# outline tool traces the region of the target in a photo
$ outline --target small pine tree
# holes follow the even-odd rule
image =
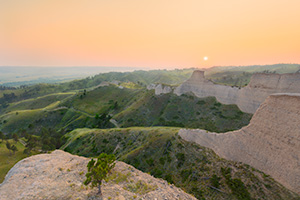
[[[6,145],[6,146],[10,153],[11,149],[11,145],[7,140]]]
[[[16,151],[18,151],[17,147],[14,145],[13,146],[12,144],[11,149],[13,152],[14,155]]]
[[[31,150],[27,148],[25,148],[23,152],[23,154],[27,154],[28,157],[31,153]]]
[[[220,182],[218,182],[222,179],[219,177],[218,177],[215,173],[210,180],[211,181],[211,185],[216,188],[219,188],[220,184]]]
[[[15,132],[12,136],[13,140],[17,143],[19,138],[18,137],[18,136]]]
[[[24,149],[23,153],[28,155],[28,156],[30,155],[32,150],[38,145],[38,139],[35,137],[28,134],[24,137],[27,139],[26,144],[26,149]]]
[[[84,181],[84,185],[87,185],[91,183],[91,187],[98,187],[98,193],[100,197],[100,199],[102,199],[102,195],[101,188],[102,182],[107,176],[110,171],[114,168],[115,164],[115,155],[107,155],[106,153],[102,153],[97,159],[97,161],[96,162],[93,158],[87,165],[88,171],[86,174],[86,180]]]
[[[0,138],[2,141],[2,143],[5,137],[4,133],[0,131]]]

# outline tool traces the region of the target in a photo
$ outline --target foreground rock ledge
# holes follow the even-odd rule
[[[246,163],[270,175],[280,183],[289,189],[300,194],[300,94],[276,94],[269,96],[263,104],[259,108],[251,120],[249,125],[237,131],[218,134],[199,129],[195,130],[189,130],[183,129],[179,131],[179,135],[184,139],[212,149],[220,156],[226,159]]]
[[[71,200],[88,199],[97,199],[97,189],[91,189],[82,184],[85,178],[86,166],[90,159],[83,157],[73,155],[60,150],[56,150],[50,154],[42,154],[33,156],[22,160],[15,165],[8,173],[4,181],[0,186],[0,200],[16,199],[20,199],[24,200],[31,199],[67,199]],[[133,167],[122,162],[117,162],[109,181],[103,185],[102,190],[105,199],[123,200],[132,199],[158,199],[173,199],[190,200],[197,199],[173,185],[169,185],[166,181],[152,177],[151,175],[141,172]],[[135,190],[136,185],[143,185],[140,190]]]

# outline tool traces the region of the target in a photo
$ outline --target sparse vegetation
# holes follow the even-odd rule
[[[241,112],[235,105],[224,105],[218,102],[213,97],[199,98],[190,93],[179,96],[172,94],[155,95],[153,91],[146,90],[146,84],[157,82],[172,84],[178,84],[189,78],[193,69],[169,71],[157,70],[148,72],[140,71],[129,73],[113,73],[101,74],[84,79],[54,85],[48,84],[40,84],[16,88],[0,86],[0,156],[0,182],[8,171],[17,161],[41,150],[47,152],[61,147],[69,152],[89,157],[99,155],[100,153],[115,154],[118,159],[124,161],[133,166],[158,178],[162,178],[192,194],[199,199],[212,199],[216,198],[227,199],[289,199],[292,195],[284,188],[267,175],[245,165],[221,159],[210,150],[182,140],[177,134],[179,127],[192,128],[200,128],[215,132],[224,132],[238,129],[248,124],[252,115]],[[227,72],[217,67],[206,72],[206,77],[217,83],[239,87],[243,87],[247,85],[252,74],[256,72],[272,73],[295,72],[299,70],[299,66],[289,65],[274,65],[272,66],[257,66],[238,68],[227,68]],[[143,182],[130,182],[130,173],[113,172],[106,179],[116,183],[129,182],[124,189],[140,194],[155,190],[155,185]],[[102,167],[102,172],[98,171],[105,156],[96,161],[92,160],[89,164],[87,176],[85,183],[100,187],[103,180],[114,164],[107,161],[108,168]],[[98,87],[103,81],[114,81],[119,80],[110,85]],[[93,128],[106,128],[105,130],[93,129],[75,129],[80,127]],[[72,170],[59,168],[60,171],[70,172]],[[124,128],[109,129],[120,126]],[[168,126],[166,127],[152,127],[154,126]],[[141,126],[134,128],[125,127]],[[143,128],[145,126],[154,128]],[[83,175],[84,171],[78,174]]]
[[[142,195],[147,193],[151,191],[154,191],[157,187],[157,186],[149,184],[148,184],[145,182],[140,180],[134,183],[130,183],[125,186],[124,189],[129,191],[135,193]]]
[[[27,156],[28,155],[23,154],[23,152],[25,148],[20,142],[15,143],[12,139],[8,139],[8,141],[10,144],[14,143],[14,144],[18,150],[13,154],[7,149],[6,144],[5,142],[1,142],[0,145],[0,183],[4,180],[5,176],[10,169],[11,168],[19,161]],[[34,154],[38,153],[34,151],[33,154]]]
[[[118,184],[122,182],[128,182],[128,179],[131,175],[131,173],[124,174],[118,171],[116,171],[118,172],[114,171],[107,177],[107,181],[112,181]]]
[[[135,127],[136,128],[114,129],[104,129],[100,130],[94,129],[78,129],[66,135],[68,139],[67,145],[63,147],[68,152],[89,157],[94,156],[102,152],[109,154],[114,153],[118,160],[124,161],[144,172],[147,172],[158,178],[162,178],[178,187],[182,188],[187,192],[192,194],[199,199],[234,199],[249,198],[253,199],[266,198],[287,199],[292,198],[291,193],[279,184],[274,181],[271,177],[266,177],[260,172],[244,164],[227,161],[218,157],[214,152],[206,148],[182,140],[177,134],[179,128],[165,127],[155,127],[151,128]],[[129,182],[130,175],[126,174],[121,175],[113,172],[108,178],[109,181]],[[223,175],[222,169],[230,170],[230,177]],[[137,187],[134,182],[129,188],[138,191]],[[269,185],[260,189],[265,184]],[[212,188],[217,188],[218,190]]]
[[[191,94],[186,94],[179,96],[172,94],[165,94],[152,98],[151,95],[154,92],[149,90],[148,94],[139,99],[138,102],[120,113],[116,114],[114,117],[122,127],[143,126],[166,126],[192,128],[200,128],[215,132],[225,132],[238,129],[248,124],[252,115],[241,112],[235,105],[223,105],[216,101],[215,97],[211,97],[200,99]]]
[[[17,103],[12,104],[5,109],[7,113],[0,115],[1,129],[11,134],[21,129],[26,130],[29,134],[40,135],[44,128],[55,131],[62,130],[71,130],[82,127],[95,128],[112,128],[116,126],[126,127],[135,126],[167,126],[193,128],[202,128],[210,131],[219,132],[224,132],[238,129],[248,124],[252,115],[241,112],[235,105],[223,105],[217,102],[215,98],[211,97],[202,99],[198,98],[191,94],[185,94],[181,96],[177,96],[174,94],[167,94],[158,96],[154,96],[154,91],[148,91],[144,88],[136,89],[121,89],[116,86],[112,86],[99,87],[86,92],[86,96],[82,99],[75,93],[57,94],[58,98],[53,98],[54,94],[35,99],[27,100]],[[54,148],[46,139],[45,139],[44,151]],[[32,107],[32,105],[47,105],[43,108]],[[27,109],[25,110],[18,110],[18,115],[11,111],[17,109]],[[42,104],[42,99],[46,100],[47,104]],[[116,120],[113,125],[111,119]],[[55,100],[60,99],[60,101]]]

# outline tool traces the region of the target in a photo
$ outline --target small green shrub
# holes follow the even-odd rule
[[[153,191],[158,187],[155,185],[151,185],[146,183],[146,182],[139,180],[139,181],[135,183],[129,184],[123,188],[134,193],[140,194],[143,195],[151,191]]]
[[[215,174],[211,177],[210,181],[212,186],[216,188],[219,188],[220,184],[219,182],[221,178],[219,177]]]

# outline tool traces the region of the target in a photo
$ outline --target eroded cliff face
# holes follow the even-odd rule
[[[252,76],[251,79],[250,83],[248,85],[249,88],[256,88],[272,90],[277,93],[289,92],[290,93],[299,93],[300,89],[299,90],[300,82],[300,73],[282,74],[275,74],[257,73]]]
[[[150,90],[154,89],[155,91],[155,95],[165,94],[170,93],[174,90],[173,89],[171,86],[162,84],[151,84],[147,86],[147,89]]]
[[[274,94],[268,97],[264,103],[262,104],[254,115],[249,125],[237,131],[229,132],[220,134],[208,132],[204,130],[189,130],[183,129],[179,131],[179,135],[185,140],[195,142],[201,145],[212,149],[220,156],[226,159],[242,162],[250,165],[270,175],[275,179],[286,187],[300,194],[300,94],[292,94],[287,93],[283,94]]]
[[[196,96],[201,97],[215,96],[220,103],[227,104],[235,104],[244,112],[253,113],[257,110],[260,105],[270,94],[277,93],[287,92],[288,93],[300,93],[300,74],[272,74],[258,73],[253,75],[249,84],[245,87],[241,89],[234,87],[227,86],[214,84],[214,83],[204,78],[204,71],[195,70],[190,79],[189,79],[174,90],[174,94],[180,95],[189,92],[193,92]]]
[[[70,199],[68,200],[99,199],[96,188],[92,189],[82,184],[85,179],[86,167],[90,159],[70,154],[60,150],[57,150],[50,154],[42,154],[29,157],[17,163],[8,173],[4,181],[0,186],[0,200],[19,199],[25,200],[42,199]],[[110,199],[118,200],[133,199],[176,199],[195,200],[197,199],[176,187],[167,183],[167,181],[155,178],[148,174],[142,172],[129,165],[122,162],[117,162],[115,168],[113,169],[108,182],[104,182],[102,186],[102,192],[105,200]],[[136,186],[145,190],[142,191],[135,191]]]

